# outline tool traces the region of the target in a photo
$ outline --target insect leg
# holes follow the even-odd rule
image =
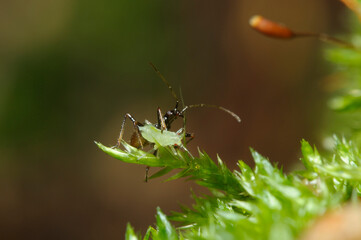
[[[190,141],[194,139],[195,135],[194,137],[194,133],[187,133],[187,131],[184,135],[184,138],[188,138],[189,139],[185,139],[185,145],[187,145]],[[182,128],[181,128],[176,132],[179,136],[180,135],[183,133],[184,129],[184,127]]]
[[[167,129],[164,118],[163,119],[162,113],[159,107],[157,109],[157,116],[158,126],[160,127],[161,131],[165,130]],[[148,178],[149,172],[150,167],[148,166],[146,167],[145,176],[145,182],[148,182]],[[155,150],[153,154],[155,155],[157,154],[157,150]]]
[[[185,137],[189,139],[186,139],[186,144],[185,142],[186,145],[191,141],[193,140],[195,136],[194,137],[194,133],[185,133]]]
[[[134,130],[139,144],[139,146],[137,146],[133,141],[132,143],[135,147],[139,148],[140,145],[140,149],[143,149],[144,145],[143,142],[144,138],[142,137],[139,129],[138,126],[144,126],[137,121],[133,123]],[[146,145],[146,142],[145,143]]]
[[[147,166],[146,165],[145,178],[145,182],[148,182],[148,176],[149,168],[151,167]]]
[[[135,133],[136,133],[140,144],[143,149],[143,145],[141,139],[141,135],[138,127],[140,124],[133,117],[133,116],[128,113],[126,113],[122,122],[121,129],[118,139],[116,147],[119,148],[120,146],[121,141],[123,137],[125,124],[127,117],[132,121],[134,127]]]
[[[164,119],[162,115],[162,113],[159,107],[157,109],[157,113],[158,125],[162,131],[165,130],[167,130],[167,127]]]

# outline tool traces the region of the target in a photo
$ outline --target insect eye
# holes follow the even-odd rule
[[[173,110],[173,111],[176,116],[181,116],[182,118],[182,116],[181,112],[177,109]]]

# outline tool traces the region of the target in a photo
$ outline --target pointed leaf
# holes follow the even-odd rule
[[[304,140],[302,140],[301,143],[301,148],[303,156],[303,158],[301,159],[307,169],[314,169],[315,165],[319,165],[323,163],[322,162],[321,158],[316,149],[312,149],[312,148],[308,142]]]
[[[152,179],[160,177],[168,173],[174,169],[170,167],[166,167],[164,168],[163,168],[148,178],[151,179]]]
[[[157,209],[156,221],[157,223],[157,239],[177,240],[178,238],[178,236],[174,228],[170,223],[167,218],[165,214],[162,213],[159,207]]]
[[[128,223],[127,225],[125,237],[126,240],[138,240],[138,238],[136,234],[135,235],[134,230],[130,224]]]
[[[178,179],[186,175],[188,175],[186,174],[190,171],[189,167],[188,169],[185,169],[176,174],[169,178],[164,181],[167,182],[173,180]]]

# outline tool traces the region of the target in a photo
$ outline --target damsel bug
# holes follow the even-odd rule
[[[231,111],[227,109],[220,106],[215,105],[203,104],[196,104],[184,106],[182,109],[179,109],[179,100],[172,87],[156,67],[151,63],[150,64],[154,70],[168,87],[176,101],[174,109],[168,111],[163,115],[159,107],[157,109],[157,123],[153,126],[162,131],[167,130],[167,131],[171,128],[171,124],[179,117],[184,119],[184,112],[191,108],[204,107],[209,107],[216,108],[225,112],[229,114],[233,117],[240,123],[241,121],[240,117]],[[115,147],[119,148],[123,138],[125,123],[128,117],[133,124],[134,132],[131,136],[130,145],[136,148],[141,149],[150,143],[142,135],[140,129],[145,124],[138,122],[130,113],[126,113],[122,122],[120,133]],[[194,135],[191,133],[184,133],[186,138],[188,138],[188,142],[193,139]],[[147,167],[145,180],[147,183],[148,177],[148,173],[149,167]],[[157,150],[155,150],[153,155],[157,155]],[[184,130],[184,125],[182,129],[179,130]],[[181,131],[176,132],[181,134]]]

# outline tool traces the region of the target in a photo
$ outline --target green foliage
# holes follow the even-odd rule
[[[332,68],[331,83],[332,95],[328,103],[329,108],[333,111],[327,113],[327,120],[324,124],[325,128],[321,130],[327,132],[326,135],[335,134],[346,136],[348,139],[352,139],[357,146],[361,146],[361,27],[360,20],[361,15],[357,18],[355,14],[348,19],[347,25],[351,32],[349,35],[344,37],[353,44],[356,48],[341,48],[335,47],[326,49],[325,54],[325,58],[332,63]]]
[[[218,165],[213,162],[207,154],[200,152],[198,157],[194,157],[186,151],[172,146],[164,146],[154,142],[158,151],[157,156],[132,147],[123,141],[124,150],[109,148],[97,143],[104,152],[124,162],[163,167],[162,173],[166,174],[173,169],[181,169],[180,172],[167,179],[189,178],[195,180],[199,184],[208,188],[212,194],[208,196],[198,197],[193,195],[195,202],[192,208],[182,206],[182,212],[174,212],[168,219],[178,223],[179,227],[172,225],[164,214],[158,208],[156,228],[149,227],[144,239],[180,239],[184,238],[189,239],[294,239],[317,216],[321,215],[328,209],[336,207],[354,197],[360,195],[361,173],[361,156],[357,148],[350,142],[335,137],[335,149],[332,157],[328,158],[322,156],[304,140],[301,142],[302,148],[304,170],[285,175],[277,166],[273,166],[267,159],[251,149],[252,155],[255,162],[254,171],[242,161],[238,162],[239,170],[231,172],[218,157]],[[139,239],[129,224],[127,230],[127,239]],[[157,134],[163,134],[155,132],[154,140]],[[151,128],[151,124],[144,127]],[[156,177],[163,175],[158,173]]]
[[[336,48],[336,47],[325,50],[325,58],[329,61],[333,63],[335,73],[342,74],[345,81],[335,94],[336,96],[330,100],[329,106],[333,109],[338,111],[345,112],[357,110],[361,110],[361,53],[360,49],[361,45],[361,30],[359,21],[355,16],[350,19],[349,25],[352,29],[352,36],[349,37],[356,49]]]
[[[126,240],[134,240],[138,239],[138,237],[135,233],[134,230],[130,224],[128,223],[127,225],[126,234],[125,236]]]

